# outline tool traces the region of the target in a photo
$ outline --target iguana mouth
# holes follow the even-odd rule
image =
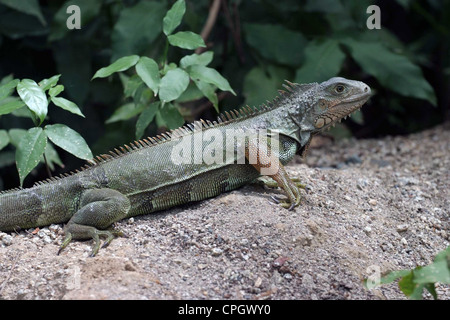
[[[371,91],[369,87],[365,86],[360,95],[354,95],[347,99],[343,100],[336,104],[330,107],[327,113],[323,114],[316,118],[315,123],[316,129],[324,130],[328,130],[335,126],[339,122],[351,115],[361,108],[364,103],[369,99],[371,95]]]

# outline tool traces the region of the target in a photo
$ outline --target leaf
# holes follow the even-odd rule
[[[130,55],[132,56],[128,56],[120,58],[113,63],[106,67],[99,69],[92,78],[92,79],[99,78],[103,78],[107,77],[116,72],[119,72],[127,70],[131,67],[135,65],[139,60],[139,56],[135,55]]]
[[[248,44],[263,57],[276,62],[290,66],[297,67],[301,64],[303,57],[303,50],[307,43],[306,38],[301,33],[290,30],[281,25],[245,23],[244,26],[245,36]]]
[[[152,44],[160,34],[162,30],[162,20],[166,13],[166,5],[167,1],[142,1],[131,7],[121,9],[119,17],[114,26],[111,37],[112,61],[120,57],[133,54],[143,54]]]
[[[148,126],[153,120],[158,110],[160,105],[159,101],[155,102],[154,102],[149,106],[143,110],[138,119],[136,123],[136,139],[140,139],[142,136],[145,130]]]
[[[48,79],[44,79],[38,83],[41,88],[45,91],[46,91],[55,86],[59,80],[61,74],[58,74]]]
[[[158,112],[158,113],[166,126],[169,130],[178,128],[184,124],[184,119],[182,115],[180,113],[177,107],[170,103],[168,103],[163,106]]]
[[[15,0],[0,0],[0,4],[2,4],[16,10],[21,12],[27,14],[34,16],[39,20],[41,24],[45,26],[46,22],[41,11],[40,6],[38,0],[23,0],[19,1]]]
[[[185,0],[179,0],[174,3],[174,4],[163,19],[163,30],[164,34],[168,36],[178,27],[181,22],[186,10]]]
[[[0,130],[0,150],[1,150],[8,145],[10,141],[9,136],[6,130]]]
[[[58,165],[62,168],[64,168],[64,165],[61,160],[58,154],[52,145],[52,143],[48,142],[45,149],[44,154],[47,160],[47,163],[49,167],[52,171],[55,169],[54,164]],[[45,163],[43,156],[40,158],[40,162]]]
[[[24,102],[16,98],[13,98],[9,99],[5,99],[5,101],[0,102],[0,115],[7,114],[11,113],[11,112],[24,106],[25,105]]]
[[[195,84],[200,91],[205,95],[209,101],[211,101],[217,113],[218,112],[219,114],[218,99],[218,98],[215,92],[216,88],[212,85],[208,83],[199,80],[195,80]]]
[[[305,49],[305,59],[303,65],[296,71],[295,82],[300,83],[322,82],[336,76],[339,72],[345,59],[345,55],[339,47],[338,41],[330,39],[323,41],[310,41]]]
[[[418,270],[414,270],[415,282],[418,283],[431,283],[438,282],[448,284],[450,284],[450,266],[447,261],[447,259],[450,263],[450,246],[435,256],[434,262],[427,266],[422,267]]]
[[[50,140],[56,145],[68,152],[81,159],[89,160],[93,158],[92,152],[81,135],[72,129],[62,124],[57,124],[53,125],[49,125],[45,126],[45,132]]]
[[[119,74],[121,80],[124,87],[124,91],[125,99],[134,95],[136,91],[143,83],[142,79],[136,74],[135,74],[130,77],[129,77],[122,73]]]
[[[8,131],[9,139],[10,137],[10,142],[13,146],[17,148],[22,138],[27,132],[27,130],[23,129],[11,129]]]
[[[373,76],[386,88],[402,95],[417,98],[424,99],[430,102],[431,104],[436,105],[436,97],[433,89],[430,84],[426,81],[420,68],[402,55],[393,53],[380,43],[368,42],[362,42],[351,39],[346,39],[341,41],[350,48],[352,56],[365,72]]]
[[[183,69],[177,68],[168,71],[165,76],[161,79],[159,93],[160,98],[163,102],[167,102],[172,101],[178,98],[187,88],[189,84],[189,76]]]
[[[49,92],[47,93],[51,96],[49,97],[55,97],[60,93],[65,90],[63,85],[57,85],[57,86],[50,88]]]
[[[43,89],[34,81],[29,79],[24,79],[18,83],[17,88],[18,93],[21,98],[32,112],[39,118],[41,124],[45,118],[47,114],[48,110],[48,101]]]
[[[4,77],[0,80],[0,88],[3,85],[8,83],[14,80],[13,74],[10,74]],[[1,45],[1,40],[0,43]]]
[[[422,293],[423,285],[419,285],[415,283],[414,282],[414,276],[412,272],[411,273],[405,276],[400,280],[398,284],[401,291],[407,296],[414,299],[420,299]]]
[[[107,124],[119,121],[127,120],[137,115],[143,111],[145,107],[145,105],[144,104],[140,104],[136,107],[134,103],[128,103],[124,105],[123,105],[116,110],[115,111],[110,118],[109,118],[104,122]]]
[[[18,170],[20,181],[21,187],[25,178],[36,166],[39,162],[41,155],[44,153],[47,142],[47,138],[45,133],[42,128],[36,127],[28,130],[22,137],[17,147],[16,152],[16,165]]]
[[[51,97],[51,101],[57,106],[61,108],[74,114],[78,115],[82,117],[85,117],[82,113],[78,106],[73,102],[64,98],[60,97]]]
[[[201,36],[195,33],[188,31],[180,31],[180,32],[168,36],[168,40],[171,45],[179,47],[185,49],[193,50],[199,47],[206,47],[205,43]]]
[[[35,37],[38,36],[46,36],[48,33],[48,27],[44,26],[36,19],[30,18],[30,16],[22,13],[18,11],[10,10],[6,10],[3,6],[1,12],[0,26],[1,34],[17,40],[29,36]],[[19,3],[21,1],[13,1]]]
[[[136,71],[139,76],[149,88],[153,91],[155,95],[157,95],[160,82],[159,70],[158,65],[153,59],[146,57],[141,57],[138,62],[136,66]]]
[[[0,101],[4,99],[10,95],[14,90],[19,82],[19,79],[14,79],[0,86]]]
[[[260,67],[255,67],[249,71],[245,77],[243,87],[243,92],[246,99],[244,103],[251,106],[255,106],[259,105],[267,100],[272,100],[277,94],[280,84],[286,78],[288,73],[283,68],[272,66],[267,66],[267,72]]]
[[[180,67],[185,69],[189,66],[194,65],[201,65],[205,66],[209,64],[213,59],[213,53],[212,51],[208,51],[201,54],[195,54],[184,56],[180,61]]]
[[[66,93],[69,99],[80,105],[84,104],[90,92],[97,92],[97,90],[90,90],[92,89],[90,81],[93,75],[92,64],[92,48],[85,42],[88,40],[83,37],[72,36],[61,40],[51,45],[54,58],[56,62],[58,72],[64,75],[61,79],[61,84],[65,86]],[[74,31],[72,32],[76,33],[79,31]],[[101,86],[103,84],[97,84]]]
[[[223,77],[215,69],[200,65],[192,65],[187,68],[187,70],[192,79],[201,81],[215,85],[217,87],[223,91],[227,91],[232,92],[235,96],[236,94],[230,86],[227,80]]]

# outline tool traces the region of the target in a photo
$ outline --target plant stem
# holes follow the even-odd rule
[[[52,177],[51,172],[49,168],[48,162],[46,157],[45,152],[43,155],[46,168],[47,172],[47,173],[50,179]]]
[[[167,62],[168,51],[169,47],[169,42],[166,38],[166,44],[164,49],[163,58],[162,68],[164,71],[164,68]]]

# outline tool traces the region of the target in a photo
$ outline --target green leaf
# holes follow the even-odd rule
[[[245,77],[243,87],[244,96],[246,97],[245,103],[251,106],[255,106],[259,105],[267,100],[272,100],[276,95],[282,81],[287,78],[288,72],[284,68],[276,67],[270,64],[265,70],[260,67],[255,67],[249,71]]]
[[[148,126],[153,120],[158,110],[160,105],[159,101],[155,102],[154,102],[149,106],[143,110],[138,119],[136,123],[136,139],[140,139],[142,136],[145,130]]]
[[[122,73],[119,74],[121,80],[124,87],[124,92],[125,98],[129,97],[134,96],[134,95],[136,91],[143,83],[142,79],[136,74],[135,74],[130,77],[129,77]]]
[[[4,77],[0,80],[0,88],[3,85],[8,83],[14,80],[13,74],[10,74]],[[1,40],[0,43],[1,45]],[[18,83],[18,80],[17,81]]]
[[[155,95],[158,93],[158,88],[161,80],[160,80],[158,64],[152,59],[147,57],[141,57],[138,62],[136,66],[136,71],[139,76],[149,88],[153,91]]]
[[[201,65],[205,66],[209,64],[213,59],[213,53],[212,51],[208,51],[201,54],[194,54],[186,56],[183,57],[180,61],[180,67],[183,68],[187,68],[188,66],[195,65]]]
[[[40,6],[38,0],[23,0],[19,1],[15,0],[0,0],[0,4],[2,4],[16,10],[29,15],[35,16],[39,20],[41,24],[45,26],[46,22],[41,11]]]
[[[82,159],[88,160],[93,158],[92,152],[81,135],[72,129],[62,124],[57,124],[53,125],[49,125],[45,126],[45,132],[50,140],[56,145],[79,158]]]
[[[49,167],[52,171],[55,169],[54,164],[56,164],[62,168],[64,168],[64,165],[61,160],[58,154],[52,145],[52,143],[48,142],[46,146],[45,151],[44,153],[47,160],[47,163]],[[41,157],[40,160],[42,163],[46,163],[43,157]]]
[[[180,31],[180,32],[168,36],[168,40],[171,45],[179,47],[185,49],[193,50],[199,47],[206,47],[205,43],[201,36],[195,33],[188,31]]]
[[[21,98],[32,112],[39,118],[41,124],[45,118],[47,114],[48,110],[48,103],[47,98],[44,91],[35,81],[28,79],[24,79],[18,83],[17,88],[18,93]]]
[[[425,79],[420,68],[402,55],[393,53],[389,50],[381,43],[362,42],[351,39],[346,39],[342,42],[349,47],[351,51],[351,55],[364,71],[373,76],[386,88],[402,95],[417,98],[424,99],[436,106],[436,97],[433,88]]]
[[[50,96],[51,97],[55,97],[60,93],[65,90],[63,85],[57,85],[57,86],[50,88],[49,92],[48,92]]]
[[[427,266],[422,267],[418,270],[414,270],[415,282],[418,283],[431,283],[438,282],[448,284],[450,284],[450,246],[444,250],[437,255],[436,256],[433,263]]]
[[[0,130],[0,150],[1,150],[8,145],[10,141],[9,136],[6,130]]]
[[[78,106],[73,102],[61,97],[51,97],[51,101],[57,106],[61,108],[74,114],[78,115],[82,117],[85,117],[82,113]]]
[[[220,75],[221,74],[214,69],[200,65],[192,65],[187,68],[188,73],[193,80],[198,80],[215,85],[217,87],[223,91],[227,91],[232,92],[235,96],[236,94],[231,87],[226,79]]]
[[[205,95],[209,101],[211,101],[217,113],[218,112],[219,114],[218,99],[218,98],[215,92],[216,88],[212,85],[208,83],[198,80],[194,80],[195,84],[200,91]]]
[[[58,74],[48,79],[44,79],[38,83],[41,88],[45,91],[46,91],[55,86],[59,80],[61,74]]]
[[[45,133],[42,128],[36,127],[28,130],[22,137],[17,147],[16,152],[16,165],[18,170],[20,181],[21,187],[25,178],[36,166],[39,162],[41,155],[44,153],[47,142],[47,138]]]
[[[124,105],[123,105],[116,110],[115,111],[105,122],[107,124],[119,121],[127,120],[137,115],[143,111],[145,107],[145,105],[144,104],[140,104],[136,107],[134,103],[128,103]]]
[[[178,98],[187,88],[189,84],[189,76],[183,69],[177,68],[168,71],[165,76],[161,79],[159,93],[160,98],[163,102],[167,102],[172,101]]]
[[[169,36],[180,24],[185,13],[186,9],[185,1],[183,0],[179,0],[174,3],[174,4],[163,19],[163,31],[165,35]]]
[[[119,72],[127,70],[131,67],[135,65],[139,60],[139,56],[135,55],[130,55],[132,56],[128,56],[120,58],[113,63],[106,67],[99,69],[92,78],[93,79],[98,78],[102,78],[107,77],[116,72]]]
[[[161,107],[158,113],[163,121],[165,125],[169,130],[178,128],[184,124],[184,119],[182,115],[180,113],[177,107],[170,103],[167,103],[169,104],[165,104],[162,108]]]
[[[330,39],[323,41],[310,41],[305,49],[305,59],[303,65],[296,71],[295,82],[300,83],[322,82],[336,76],[339,72],[345,59],[345,55],[339,47],[338,41]]]
[[[17,148],[22,138],[27,132],[27,130],[23,129],[11,129],[8,131],[9,139],[10,137],[10,142],[13,146]]]
[[[402,292],[407,296],[413,299],[420,299],[422,294],[423,286],[424,285],[416,284],[414,281],[414,276],[412,272],[410,274],[403,277],[402,278],[399,282],[399,287]]]
[[[301,33],[292,31],[281,25],[263,24],[257,24],[247,23],[243,25],[247,42],[252,48],[265,58],[286,65],[296,67],[301,64],[303,57],[303,51],[306,46],[307,42],[306,38]]]
[[[19,82],[19,79],[14,79],[0,86],[0,101],[4,99],[10,95],[14,90]]]
[[[11,96],[11,99],[4,99],[6,100],[0,102],[0,115],[7,114],[11,113],[11,112],[24,106],[25,105],[24,102],[16,98],[12,98]]]
[[[152,47],[152,44],[161,33],[162,29],[162,20],[166,13],[166,5],[167,1],[142,1],[131,7],[120,9],[120,14],[118,19],[114,26],[111,37],[112,61],[120,57],[133,54],[144,54],[148,49]]]
[[[204,97],[205,95],[199,90],[194,81],[190,82],[186,90],[184,91],[180,97],[175,100],[179,103],[189,102],[191,101],[198,100]]]

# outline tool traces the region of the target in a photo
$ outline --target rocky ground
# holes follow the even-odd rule
[[[405,299],[395,283],[369,290],[362,287],[362,279],[375,273],[429,264],[437,253],[447,247],[450,241],[449,207],[450,127],[439,127],[406,137],[389,137],[378,140],[346,140],[336,143],[327,142],[319,148],[313,148],[305,164],[298,160],[287,168],[291,175],[300,177],[306,185],[302,204],[293,211],[288,211],[270,202],[270,195],[279,191],[267,190],[257,185],[251,185],[206,201],[124,221],[116,225],[130,237],[115,239],[108,248],[100,250],[98,256],[89,259],[92,242],[74,242],[58,256],[58,247],[62,240],[62,225],[13,233],[0,233],[0,299]],[[437,290],[440,299],[450,299],[450,287],[439,284]]]

